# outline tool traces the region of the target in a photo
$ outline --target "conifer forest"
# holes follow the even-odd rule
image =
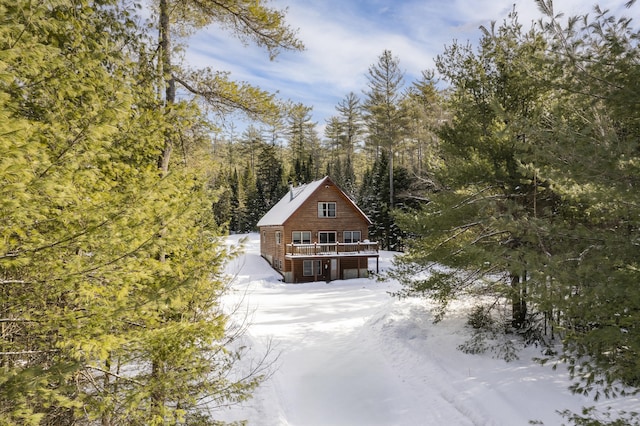
[[[284,11],[255,0],[154,0],[143,6],[128,0],[0,0],[0,425],[103,425],[216,424],[215,410],[247,399],[267,375],[262,365],[242,375],[230,374],[244,351],[231,345],[243,329],[232,326],[218,304],[228,285],[222,268],[239,253],[223,243],[225,234],[255,232],[258,220],[291,188],[329,175],[373,221],[369,236],[384,250],[401,252],[387,278],[400,280],[402,288],[394,297],[423,297],[437,302],[439,319],[456,297],[478,297],[477,322],[500,320],[501,330],[533,344],[554,346],[540,362],[561,361],[570,366],[574,392],[614,397],[640,388],[640,32],[637,21],[595,7],[591,14],[558,20],[550,0],[534,0],[544,17],[533,27],[519,22],[516,8],[507,18],[485,25],[477,45],[452,40],[417,81],[406,80],[401,58],[383,47],[362,72],[367,81],[359,93],[346,93],[324,124],[312,121],[313,106],[292,102],[214,68],[192,69],[177,64],[181,42],[208,25],[222,26],[230,36],[258,46],[272,59],[284,51],[301,51],[305,48]],[[632,0],[628,5],[629,17],[639,10]]]

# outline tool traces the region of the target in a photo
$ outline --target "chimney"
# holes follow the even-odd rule
[[[294,196],[293,189],[294,189],[293,184],[290,183],[289,185],[290,191],[290,200],[291,202],[294,198]]]

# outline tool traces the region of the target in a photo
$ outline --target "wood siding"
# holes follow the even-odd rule
[[[287,236],[287,244],[291,243],[291,232],[296,231],[312,231],[312,242],[319,242],[317,233],[321,231],[337,231],[337,241],[343,242],[343,231],[361,231],[361,240],[368,239],[368,222],[339,189],[331,183],[329,183],[320,187],[285,223],[285,229]],[[328,218],[318,217],[318,202],[336,202],[336,217]]]
[[[293,231],[307,231],[311,233],[311,243],[319,242],[318,233],[323,231],[336,232],[336,242],[344,242],[344,231],[359,231],[361,235],[361,241],[368,239],[368,220],[332,182],[328,181],[325,185],[320,186],[289,218],[282,226],[264,226],[260,228],[261,238],[260,254],[276,269],[280,271],[288,282],[303,282],[314,281],[314,279],[325,280],[326,275],[303,277],[303,259],[285,259],[286,245],[293,243]],[[357,268],[358,263],[362,268],[367,268],[368,257],[351,257],[348,261],[342,258],[333,264],[339,267],[335,277],[342,280],[344,268],[352,269]],[[336,202],[336,217],[318,217],[318,202]],[[276,232],[281,232],[281,244],[276,244]],[[321,260],[326,263],[329,259],[325,258]]]

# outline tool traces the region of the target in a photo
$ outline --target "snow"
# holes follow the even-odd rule
[[[257,224],[258,227],[274,225],[281,225],[314,193],[316,189],[320,187],[327,178],[328,177],[306,184],[304,184],[293,188],[261,218]]]
[[[291,187],[290,191],[284,196],[257,222],[257,227],[283,225],[307,200],[315,191],[328,181],[330,181],[330,177],[326,176],[324,178],[305,184],[300,185],[296,187]],[[337,190],[341,192],[356,211],[358,211],[369,223],[370,221],[364,212],[340,189],[336,187]]]
[[[595,406],[600,410],[640,411],[640,397],[630,397],[595,402],[589,397],[571,394],[568,388],[570,382],[565,368],[561,365],[556,369],[533,362],[532,358],[540,355],[540,348],[527,347],[520,352],[518,360],[508,362],[493,358],[491,353],[477,355],[465,354],[456,348],[471,335],[465,325],[469,304],[457,303],[441,323],[433,324],[428,302],[422,299],[397,299],[388,294],[400,287],[398,283],[364,279],[302,284],[283,284],[280,277],[259,255],[259,234],[249,234],[245,254],[230,263],[226,270],[235,276],[231,289],[223,301],[238,324],[248,319],[250,323],[243,343],[251,348],[245,362],[260,358],[272,348],[268,356],[273,363],[269,379],[257,390],[254,399],[219,413],[216,418],[226,421],[247,420],[250,425],[306,426],[375,425],[526,425],[533,421],[546,425],[558,425],[568,422],[557,412],[568,409],[579,414],[584,406]],[[393,252],[380,252],[380,264],[383,269],[390,266]],[[228,243],[236,244],[241,236],[231,236]]]

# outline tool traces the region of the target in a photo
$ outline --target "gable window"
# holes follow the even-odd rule
[[[293,231],[292,234],[292,240],[293,244],[310,244],[311,242],[311,232],[309,231]]]
[[[361,241],[361,232],[359,231],[344,231],[343,233],[343,237],[344,243],[355,243]]]
[[[318,205],[318,217],[325,218],[332,217],[336,217],[336,203],[334,202],[319,202]]]
[[[303,276],[314,276],[314,269],[317,274],[320,274],[322,265],[321,266],[321,261],[308,260],[304,260],[303,263]]]
[[[326,232],[319,232],[318,234],[318,238],[320,243],[336,243],[336,232],[334,231],[330,231]]]
[[[275,235],[276,244],[280,245],[281,243],[281,232],[276,230]]]

